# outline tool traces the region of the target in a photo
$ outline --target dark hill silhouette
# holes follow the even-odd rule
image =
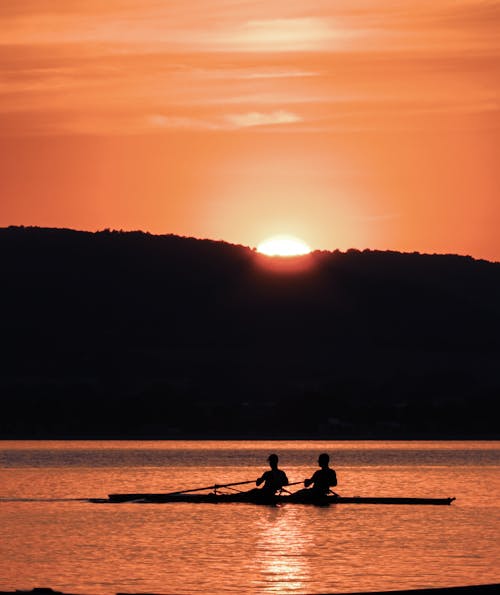
[[[277,272],[262,264],[269,260],[246,247],[170,235],[156,236],[140,232],[80,232],[72,230],[12,227],[0,230],[1,314],[1,400],[0,437],[254,437],[405,438],[498,437],[494,413],[500,390],[500,264],[460,256],[371,251],[316,252],[305,259],[311,265],[296,271]]]

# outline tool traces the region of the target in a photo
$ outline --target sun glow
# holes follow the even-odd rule
[[[258,245],[257,250],[258,252],[268,256],[280,256],[284,257],[291,256],[296,256],[308,254],[311,252],[311,248],[303,241],[297,238],[290,236],[275,236],[264,241]]]

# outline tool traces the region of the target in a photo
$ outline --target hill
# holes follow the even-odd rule
[[[170,235],[156,236],[140,232],[80,232],[72,230],[12,227],[0,230],[1,317],[0,438],[177,438],[181,437],[440,438],[498,438],[494,415],[500,391],[500,264],[460,256],[371,251],[316,252],[276,270],[269,259],[242,246]]]

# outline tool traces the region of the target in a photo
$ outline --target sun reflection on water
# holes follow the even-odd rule
[[[304,592],[310,577],[310,570],[306,553],[309,541],[308,534],[303,532],[302,525],[295,511],[289,508],[281,507],[269,509],[269,514],[264,517],[258,527],[259,535],[256,558],[259,564],[259,575],[263,582],[257,586],[264,592],[275,593],[291,593]]]

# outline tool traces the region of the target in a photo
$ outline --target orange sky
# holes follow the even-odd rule
[[[500,117],[500,1],[464,0],[335,0],[182,0],[10,0],[0,4],[2,28],[0,59],[0,225],[36,225],[87,229],[132,229],[216,239],[253,246],[273,234],[293,234],[319,249],[365,248],[458,253],[500,261]]]

